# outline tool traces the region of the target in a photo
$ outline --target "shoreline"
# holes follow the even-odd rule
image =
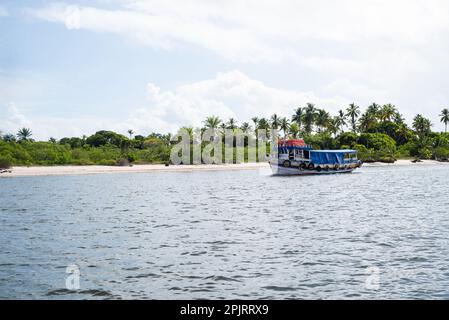
[[[6,172],[0,174],[0,178],[5,177],[19,177],[42,176],[80,175],[91,174],[120,173],[140,173],[163,172],[184,172],[207,171],[225,171],[248,170],[269,169],[269,163],[244,163],[240,164],[206,165],[176,165],[166,166],[161,164],[137,165],[125,167],[105,166],[94,165],[86,166],[41,166],[19,167],[13,167]],[[385,167],[408,166],[449,165],[449,163],[434,161],[436,160],[424,160],[418,163],[412,163],[411,160],[397,160],[394,164],[384,163],[365,163],[362,167]]]

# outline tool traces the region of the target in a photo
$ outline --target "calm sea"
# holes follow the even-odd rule
[[[449,166],[363,168],[355,173],[329,176],[273,177],[262,171],[122,174],[46,177],[0,178],[0,299],[194,299],[198,298],[237,299],[396,299],[449,298]],[[79,269],[79,289],[70,285],[77,274],[73,268]]]

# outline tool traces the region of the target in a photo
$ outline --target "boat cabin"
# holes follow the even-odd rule
[[[280,165],[287,166],[296,166],[313,164],[315,166],[319,166],[323,168],[333,168],[337,166],[342,166],[359,163],[356,150],[314,150],[311,146],[306,144],[303,140],[280,140],[278,143],[278,161]]]

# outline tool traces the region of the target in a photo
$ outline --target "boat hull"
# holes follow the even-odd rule
[[[323,170],[319,171],[315,170],[302,170],[297,167],[284,167],[270,162],[270,166],[274,175],[282,176],[301,175],[326,175],[330,174],[351,173],[358,168],[351,168],[335,170],[332,169],[328,170]]]

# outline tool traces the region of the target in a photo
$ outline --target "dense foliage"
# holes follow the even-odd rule
[[[229,119],[226,123],[214,115],[205,119],[203,128],[185,128],[191,133],[208,128],[220,130],[240,130],[251,135],[252,139],[256,138],[259,130],[264,129],[269,133],[274,129],[279,131],[281,137],[297,138],[302,137],[316,149],[355,149],[359,151],[359,158],[365,161],[377,161],[392,162],[399,158],[435,159],[441,161],[449,159],[449,133],[431,132],[432,123],[422,115],[416,115],[410,128],[395,106],[388,104],[381,106],[374,103],[362,113],[359,106],[351,103],[345,111],[341,110],[334,116],[310,103],[303,107],[296,108],[291,118],[281,117],[275,114],[270,119],[254,117],[251,123],[244,122],[239,125],[235,119]],[[88,165],[92,164],[105,165],[126,165],[130,163],[168,163],[172,144],[170,133],[166,135],[154,133],[148,136],[138,135],[133,136],[133,130],[128,130],[129,137],[110,131],[100,131],[88,137],[66,137],[57,141],[52,138],[47,142],[39,142],[32,140],[32,130],[23,127],[15,134],[0,134],[0,170],[15,165]],[[449,121],[449,111],[445,108],[440,115],[441,122],[445,124],[445,132]]]

